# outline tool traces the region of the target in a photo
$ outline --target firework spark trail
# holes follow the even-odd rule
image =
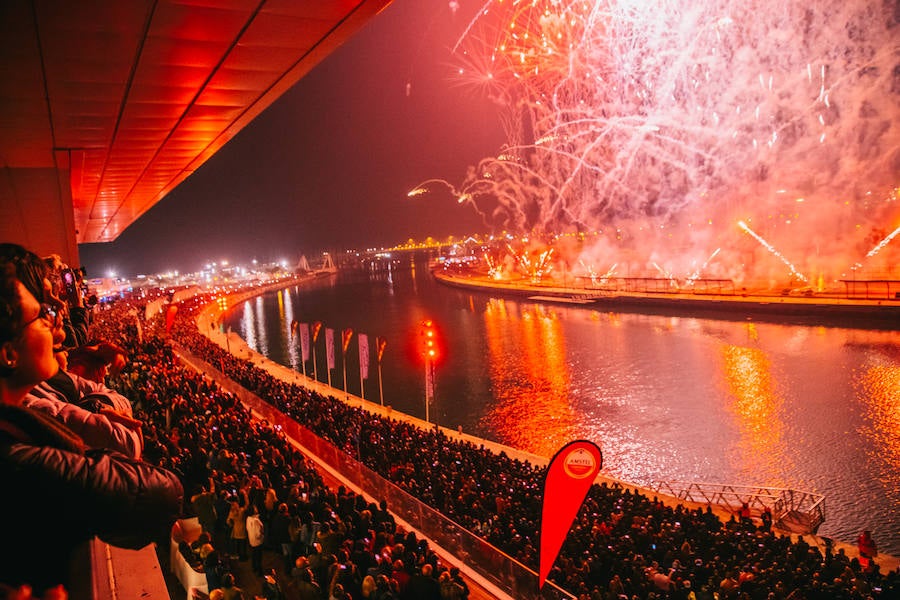
[[[765,248],[785,264],[793,275],[804,282],[808,282],[808,278],[797,271],[793,264],[768,242],[751,229],[743,221],[739,221],[738,224],[741,228],[755,239]]]
[[[886,237],[880,242],[871,250],[866,254],[866,258],[870,258],[876,254],[886,246],[895,237],[900,233],[900,227],[899,227]]]
[[[832,254],[847,256],[846,205],[862,223],[875,224],[891,217],[891,205],[869,201],[890,196],[884,191],[896,188],[900,146],[900,118],[893,74],[897,44],[891,5],[873,0],[824,0],[813,5],[799,0],[773,0],[748,3],[741,0],[598,0],[532,0],[517,2],[487,1],[463,31],[452,51],[466,63],[460,80],[487,90],[497,100],[507,137],[508,165],[489,158],[470,171],[458,189],[471,195],[467,204],[476,208],[483,199],[500,204],[492,213],[493,222],[520,232],[588,230],[651,220],[664,223],[699,221],[733,222],[734,215],[751,212],[792,213],[793,228],[805,227],[809,235],[794,232],[780,244],[798,256],[812,256],[809,246],[816,232],[827,233],[837,246]],[[805,200],[804,207],[785,209],[779,189]],[[687,239],[672,241],[678,247],[710,241]]]
[[[706,269],[709,264],[720,252],[721,248],[717,248],[707,259],[687,280],[687,285],[693,285],[694,283]]]

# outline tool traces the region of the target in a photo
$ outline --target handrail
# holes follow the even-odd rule
[[[736,515],[746,502],[754,515],[759,515],[766,507],[771,511],[773,520],[776,524],[795,516],[802,517],[800,524],[805,533],[814,533],[825,520],[824,496],[820,494],[792,489],[767,486],[752,486],[733,484],[669,481],[651,481],[648,487],[658,493],[670,495],[687,502],[715,505]],[[798,527],[797,523],[792,520],[793,527]]]

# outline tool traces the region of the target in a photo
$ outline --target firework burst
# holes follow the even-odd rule
[[[751,218],[765,224],[764,233],[800,262],[798,269],[830,270],[835,276],[865,252],[854,255],[868,232],[900,214],[895,190],[900,169],[900,84],[894,71],[899,48],[892,4],[873,0],[828,0],[811,5],[800,0],[745,2],[734,0],[600,0],[595,2],[563,0],[491,0],[469,22],[454,49],[463,73],[459,82],[482,87],[497,101],[508,142],[500,153],[471,167],[455,194],[475,209],[488,200],[498,208],[482,215],[495,225],[523,233],[546,233],[619,227],[631,241],[642,241],[647,256],[665,247],[682,254],[688,248],[726,247],[715,262],[703,264],[719,276],[733,276],[724,266],[744,261],[731,250],[735,220]],[[698,224],[720,224],[703,230]]]

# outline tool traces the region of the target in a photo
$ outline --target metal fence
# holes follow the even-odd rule
[[[654,492],[670,495],[687,502],[716,505],[736,515],[745,503],[749,506],[753,515],[758,516],[766,507],[770,510],[775,524],[791,522],[794,528],[801,527],[804,533],[814,533],[825,520],[824,495],[785,488],[709,483],[652,481],[649,486]]]
[[[325,464],[343,478],[355,485],[370,497],[386,500],[393,513],[496,586],[515,598],[525,600],[548,599],[552,600],[573,599],[572,595],[547,580],[542,590],[538,591],[538,573],[522,564],[385,479],[327,441],[319,437],[257,396],[223,375],[205,362],[182,348],[177,348],[179,354],[186,363],[210,376],[222,388],[232,393],[271,424],[280,426],[284,434],[300,445],[319,462]]]

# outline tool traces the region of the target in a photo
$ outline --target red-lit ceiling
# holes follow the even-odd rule
[[[181,182],[308,71],[382,9],[391,0],[146,0],[42,1],[4,0],[0,9],[0,165],[11,177],[26,171],[69,168],[75,230],[77,243],[110,241]]]

